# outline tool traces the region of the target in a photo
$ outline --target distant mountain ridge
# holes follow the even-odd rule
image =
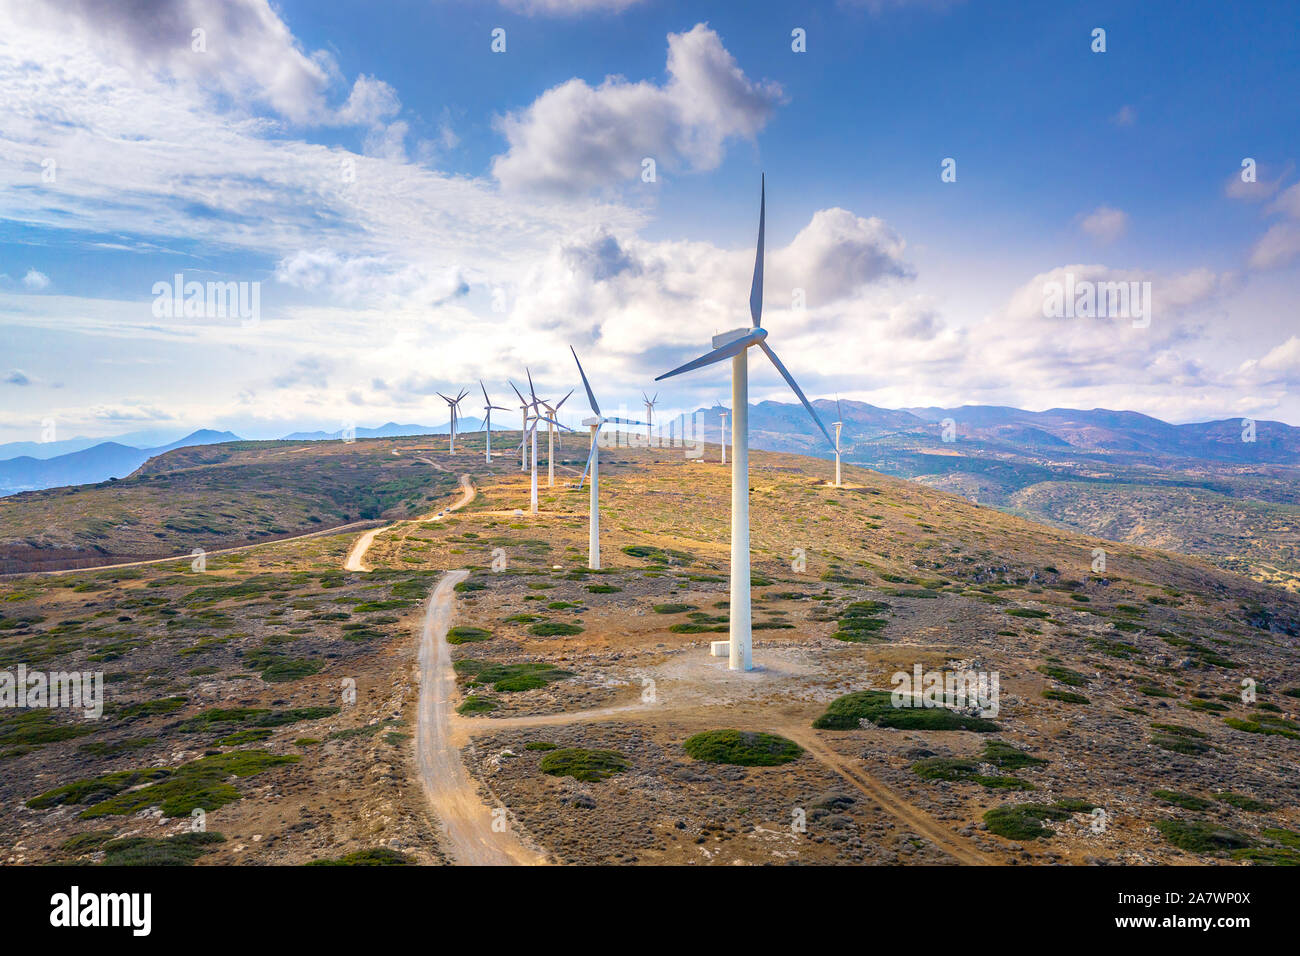
[[[104,441],[90,447],[44,459],[25,455],[0,462],[0,496],[52,487],[96,483],[129,475],[152,457],[178,448],[241,440],[235,433],[201,429],[163,446],[142,449],[111,441]]]

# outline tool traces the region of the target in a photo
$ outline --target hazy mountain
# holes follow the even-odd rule
[[[129,475],[150,458],[177,448],[234,441],[240,437],[232,433],[203,429],[163,446],[151,448],[137,448],[114,441],[101,442],[90,447],[44,459],[26,455],[0,462],[0,495],[53,487],[96,483]]]
[[[354,438],[381,438],[402,437],[435,434],[448,434],[450,430],[449,423],[433,426],[389,422],[374,428],[356,427]],[[342,430],[331,432],[320,431],[296,432],[284,436],[279,440],[308,441],[339,440],[343,437]],[[457,434],[482,432],[482,419],[467,416],[458,420]],[[499,424],[493,427],[493,431],[508,430],[509,426]]]

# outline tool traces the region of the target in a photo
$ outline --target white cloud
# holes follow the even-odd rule
[[[502,117],[497,124],[510,145],[507,152],[493,159],[493,174],[506,187],[575,195],[596,187],[631,181],[641,173],[643,158],[654,158],[659,171],[696,171],[714,169],[722,160],[725,146],[731,139],[753,139],[783,96],[778,84],[749,80],[713,30],[699,23],[686,34],[668,34],[667,83],[631,82],[621,77],[608,77],[597,88],[576,77],[547,91],[525,109]]]
[[[48,276],[34,268],[29,268],[22,281],[23,286],[27,289],[33,291],[42,291],[48,288],[50,284]]]
[[[328,115],[324,97],[335,69],[327,53],[306,54],[267,0],[133,0],[129,8],[96,0],[47,0],[42,4],[5,0],[4,7],[23,26],[79,36],[111,65],[130,64],[134,70],[148,70],[165,77],[191,81],[210,92],[265,105],[291,121],[302,123],[319,122]],[[193,31],[202,29],[205,52],[196,52]]]
[[[1106,243],[1112,242],[1121,237],[1127,230],[1129,218],[1124,211],[1103,204],[1081,219],[1080,226],[1084,232],[1101,242]]]
[[[1250,267],[1258,269],[1270,269],[1285,265],[1300,256],[1300,224],[1292,222],[1280,222],[1271,226],[1266,232],[1252,247],[1249,258]]]
[[[275,277],[280,282],[306,291],[327,293],[333,300],[345,303],[391,305],[401,303],[436,305],[468,292],[468,286],[458,269],[430,270],[420,265],[397,262],[389,258],[370,256],[345,257],[331,249],[297,252],[278,263]]]

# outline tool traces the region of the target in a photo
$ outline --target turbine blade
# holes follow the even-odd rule
[[[553,414],[554,412],[555,414],[568,398],[572,395],[574,390],[571,389],[569,393],[565,395],[562,399],[557,402],[552,409]]]
[[[642,426],[646,426],[650,423],[645,422],[616,417],[608,417],[602,419],[602,425],[605,423],[615,423]]]
[[[603,427],[603,422],[597,426],[593,434],[592,445],[587,461],[576,489],[581,490],[582,486],[589,471],[593,460],[597,452],[597,445],[600,428]]]
[[[481,379],[480,380],[480,386],[483,392],[485,403],[489,408],[491,406],[490,399],[488,395]]]
[[[516,394],[519,398],[522,406],[528,404],[512,381],[509,381],[510,387],[514,390]]]
[[[530,391],[530,395],[532,396],[532,403],[535,407],[538,403],[538,402],[531,376],[530,370],[526,368],[526,374],[527,374]]]
[[[675,369],[656,377],[656,381],[712,364],[732,357],[738,354],[754,342],[754,334],[749,334],[717,349],[711,351]]]
[[[599,407],[584,371],[573,347],[571,345],[571,350],[579,369],[583,384],[589,399],[589,403],[592,410],[597,417],[601,415]]]
[[[541,422],[543,421],[552,424],[561,429],[569,431],[575,430],[560,423],[552,418],[547,417],[543,415],[537,415],[535,421],[536,422]],[[535,423],[534,428],[537,427]]]
[[[764,259],[765,205],[765,174],[761,181],[760,217],[755,265],[750,298],[750,307],[752,323],[755,328],[760,327],[763,299]]]
[[[789,372],[765,341],[761,341],[759,345],[769,358],[801,401],[833,448],[834,442],[815,410]]]

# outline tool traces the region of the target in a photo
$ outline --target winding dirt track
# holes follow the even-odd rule
[[[365,532],[355,541],[345,560],[344,570],[351,572],[363,572],[372,570],[364,564],[365,556],[377,535],[392,528],[394,524],[389,524]],[[476,494],[476,490],[470,479],[469,474],[461,475],[460,484],[463,490],[462,497],[455,503],[446,509],[448,512],[457,510],[472,502]],[[439,519],[427,516],[416,520],[426,521]]]
[[[419,653],[420,687],[415,743],[420,781],[433,812],[443,825],[450,855],[456,863],[464,865],[534,865],[546,862],[516,838],[508,825],[501,833],[493,830],[493,810],[484,803],[460,756],[460,746],[468,739],[454,711],[456,682],[446,635],[450,624],[456,584],[468,577],[468,570],[446,572],[429,598]]]

